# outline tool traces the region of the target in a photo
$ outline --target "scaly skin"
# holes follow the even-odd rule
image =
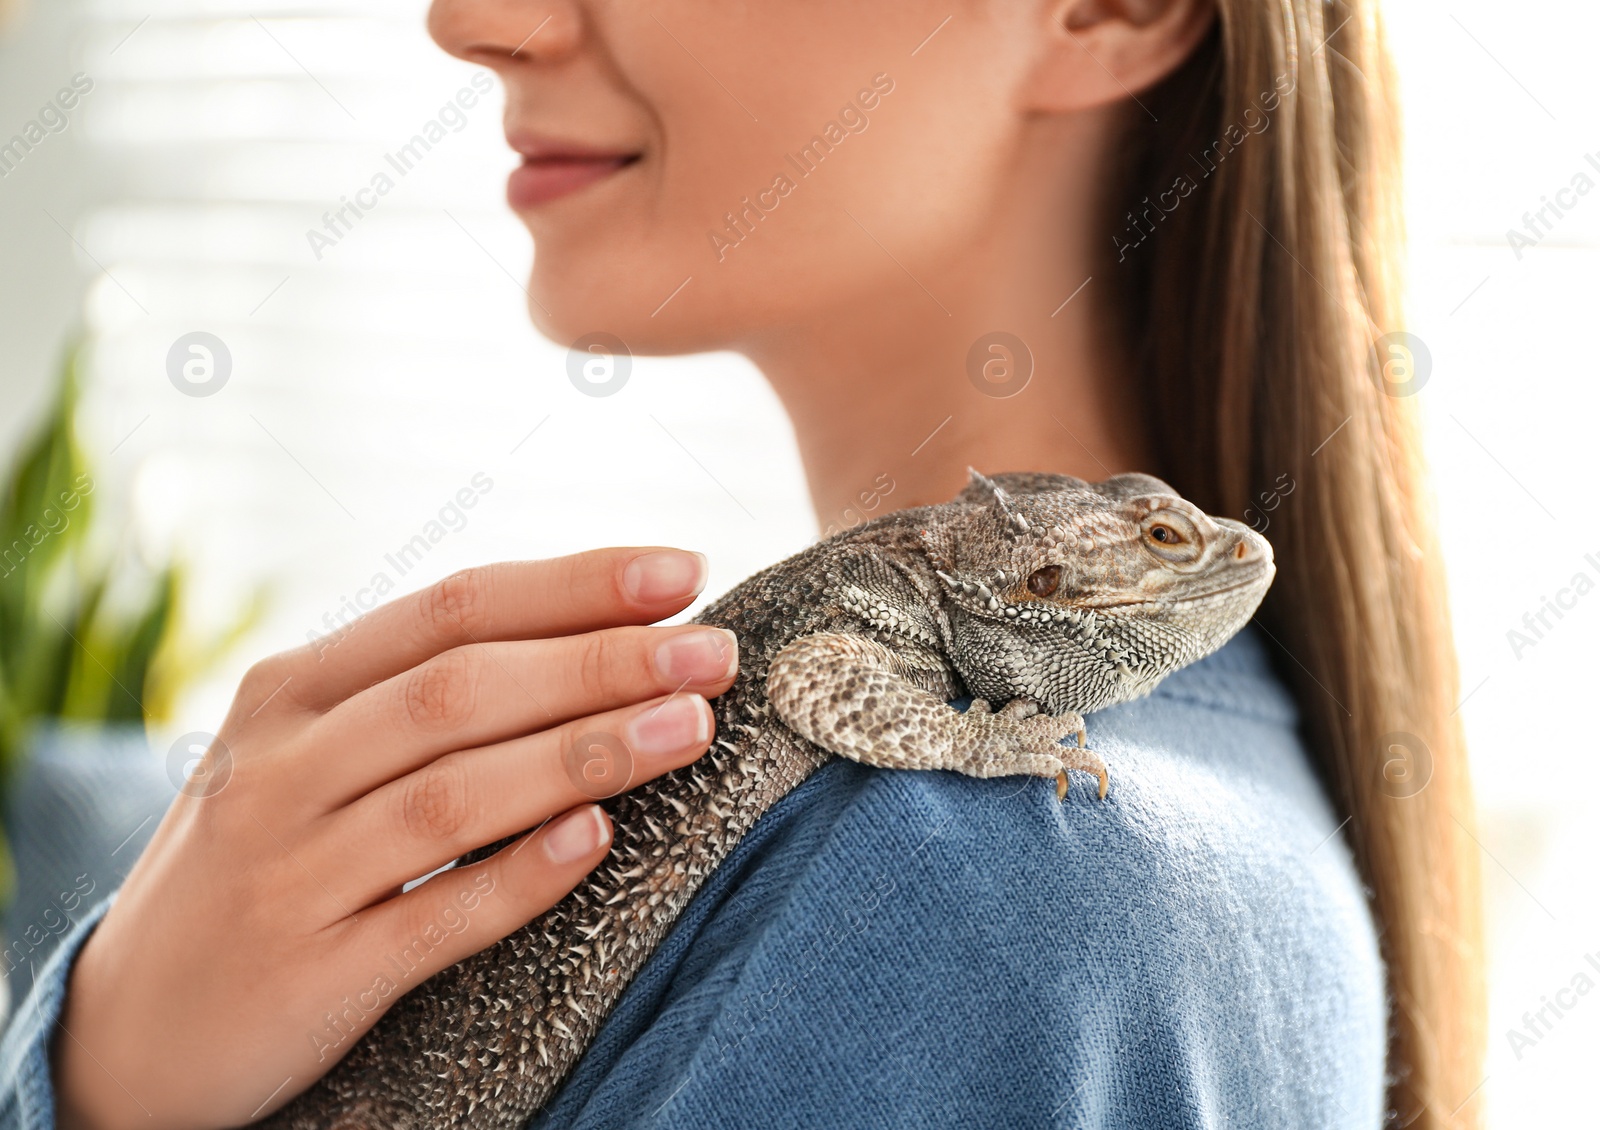
[[[568,1075],[619,998],[706,878],[761,815],[835,754],[884,768],[953,770],[981,778],[1022,773],[1054,778],[1063,797],[1069,768],[1093,772],[1105,797],[1107,769],[1084,743],[1082,714],[1148,693],[1165,676],[1219,648],[1251,617],[1273,579],[1272,550],[1241,523],[1208,517],[1149,475],[1122,475],[1094,485],[1064,476],[1021,474],[988,479],[974,473],[972,483],[951,503],[892,513],[801,552],[740,584],[696,619],[737,633],[741,668],[734,687],[714,701],[718,738],[699,761],[604,802],[616,826],[609,858],[559,904],[503,941],[431,978],[401,999],[328,1075],[260,1125],[291,1130],[520,1130]],[[965,714],[946,704],[964,693],[976,696]]]

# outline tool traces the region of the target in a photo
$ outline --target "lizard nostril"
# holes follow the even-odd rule
[[[1241,539],[1234,552],[1234,556],[1239,560],[1245,560],[1249,552],[1249,548],[1247,542]]]

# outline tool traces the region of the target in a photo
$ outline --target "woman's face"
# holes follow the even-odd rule
[[[636,354],[746,346],[763,328],[808,321],[957,269],[1004,201],[1007,171],[1023,139],[1015,92],[1034,45],[1034,5],[912,0],[876,5],[857,0],[652,0],[435,0],[431,33],[449,52],[496,69],[506,87],[505,133],[525,160],[508,185],[508,199],[535,238],[530,311],[541,331],[564,343],[597,331],[617,336]]]

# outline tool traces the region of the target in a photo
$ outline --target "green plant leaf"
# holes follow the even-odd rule
[[[259,592],[246,611],[225,630],[198,644],[180,629],[186,588],[181,566],[170,562],[151,571],[121,550],[95,551],[101,539],[91,536],[98,508],[93,503],[94,477],[76,437],[79,373],[85,347],[81,342],[66,351],[51,408],[30,435],[0,487],[0,804],[37,723],[59,717],[84,722],[124,723],[168,716],[183,683],[203,664],[207,666],[257,620],[262,601]],[[11,856],[0,834],[0,903],[9,898],[12,883]]]

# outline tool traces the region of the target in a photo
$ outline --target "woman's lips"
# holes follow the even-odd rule
[[[607,177],[634,162],[637,155],[627,154],[557,154],[524,157],[524,163],[510,174],[507,191],[508,200],[513,209],[529,209],[567,195]]]

